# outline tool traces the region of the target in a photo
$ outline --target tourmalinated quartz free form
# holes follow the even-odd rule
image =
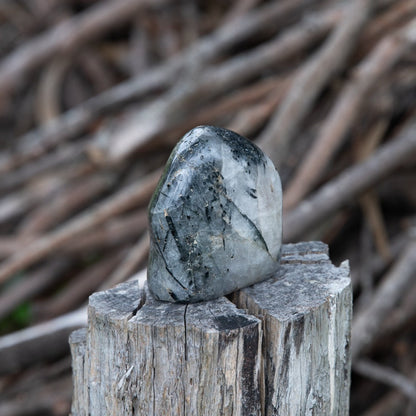
[[[187,133],[176,146],[172,153],[149,206],[149,216],[151,240],[148,269],[148,285],[155,298],[164,301],[188,303],[213,299],[271,277],[277,268],[280,254],[282,234],[282,192],[280,178],[271,160],[254,144],[240,135],[226,129],[209,126],[199,126]]]

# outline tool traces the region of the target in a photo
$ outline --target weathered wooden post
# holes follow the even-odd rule
[[[174,149],[149,205],[150,247],[146,288],[140,288],[136,283],[128,283],[90,297],[88,311],[88,330],[74,332],[70,340],[73,357],[74,383],[73,416],[116,415],[169,416],[334,415],[348,415],[350,372],[351,289],[348,264],[337,268],[330,262],[326,245],[318,242],[282,246],[282,189],[279,176],[271,160],[253,143],[232,131],[210,126],[200,126],[187,133]]]
[[[210,301],[184,305],[157,301],[135,282],[125,283],[113,289],[91,295],[89,303],[88,328],[74,332],[70,339],[73,360],[74,394],[72,408],[72,416],[101,415],[173,415],[348,415],[350,378],[350,356],[349,349],[352,303],[348,263],[335,267],[329,259],[326,245],[317,241],[283,246],[280,268],[274,277],[234,293],[229,299],[225,297]]]

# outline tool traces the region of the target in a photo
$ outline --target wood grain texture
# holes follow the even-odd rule
[[[124,283],[111,290],[97,293],[90,297],[88,331],[74,333],[70,340],[73,357],[74,393],[72,415],[242,415],[348,415],[350,372],[349,344],[351,317],[351,291],[348,265],[344,263],[338,268],[331,264],[325,244],[314,242],[283,246],[281,266],[275,277],[235,293],[230,300],[225,297],[212,301],[186,305],[158,302],[135,282]]]
[[[233,297],[238,307],[245,309],[251,314],[262,317],[264,337],[263,362],[265,384],[264,403],[267,415],[348,415],[349,405],[350,370],[350,337],[352,302],[348,263],[344,261],[338,269],[329,260],[327,246],[321,242],[284,245],[282,253],[281,266],[274,278],[242,290]]]
[[[73,397],[71,411],[72,415],[79,415],[84,414],[83,407],[88,400],[88,395],[87,384],[84,382],[85,372],[86,340],[87,340],[87,328],[83,328],[70,333],[69,342],[71,348],[73,379]]]

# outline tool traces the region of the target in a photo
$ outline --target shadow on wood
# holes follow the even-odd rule
[[[346,262],[336,267],[330,262],[326,245],[317,242],[283,245],[281,267],[273,278],[234,293],[229,299],[224,297],[213,301],[182,305],[159,302],[135,282],[124,283],[111,290],[96,293],[90,297],[88,327],[74,332],[70,338],[73,361],[74,393],[72,408],[72,416],[95,415],[305,415],[348,415],[350,379],[350,354],[349,350],[352,304],[349,268]]]

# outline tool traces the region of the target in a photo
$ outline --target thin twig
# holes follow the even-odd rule
[[[416,316],[416,283],[415,286],[405,294],[405,296],[400,305],[387,319],[384,324],[383,333],[383,337],[393,336],[406,328],[410,327],[414,324]]]
[[[403,410],[404,406],[403,395],[399,391],[395,390],[382,396],[375,404],[362,414],[362,416],[381,416],[402,415]]]
[[[270,115],[281,101],[283,97],[285,90],[281,88],[273,92],[261,102],[244,109],[239,112],[238,114],[227,127],[231,130],[235,131],[244,136],[249,137],[253,134],[253,132],[261,128],[261,127]]]
[[[71,377],[68,370],[67,374],[61,375],[50,381],[38,380],[40,379],[33,380],[31,385],[12,397],[2,398],[0,405],[0,414],[3,416],[18,416],[42,414],[45,415],[68,415],[70,412],[71,391],[72,383]]]
[[[16,191],[0,199],[0,224],[4,223],[21,215],[32,209],[45,199],[48,198],[61,188],[65,182],[63,178],[55,177],[49,177],[44,180],[40,179],[37,183],[33,184],[29,189]]]
[[[0,355],[2,358],[0,361],[0,374],[13,373],[23,369],[32,364],[58,358],[65,353],[69,353],[68,337],[71,332],[77,329],[87,326],[87,307],[83,306],[78,309],[55,318],[22,330],[0,337]],[[132,277],[128,280],[136,280],[140,288],[144,286],[146,279],[146,270],[143,270]],[[55,348],[49,348],[52,344]]]
[[[72,61],[69,57],[65,57],[59,56],[51,61],[47,68],[43,72],[37,88],[37,96],[35,100],[38,104],[35,109],[35,117],[39,124],[45,124],[50,121],[59,116],[61,112],[60,93],[60,88],[62,84],[62,81],[66,72],[69,68]]]
[[[247,87],[243,87],[219,100],[203,108],[195,114],[193,114],[177,127],[167,131],[162,143],[172,144],[176,143],[179,136],[185,131],[189,130],[195,126],[209,123],[213,124],[216,119],[234,114],[242,107],[264,100],[266,96],[272,95],[276,95],[276,102],[280,101],[282,97],[286,92],[292,78],[283,76],[277,76],[262,79],[254,84]],[[245,135],[237,129],[236,129],[239,133]]]
[[[360,198],[360,203],[367,221],[371,229],[378,252],[384,257],[386,261],[390,260],[391,256],[386,229],[377,195],[373,191],[369,191]],[[383,117],[383,119],[377,122],[371,129],[363,140],[358,140],[358,147],[356,159],[359,161],[368,158],[369,156],[380,143],[387,129],[390,119],[387,117]]]

